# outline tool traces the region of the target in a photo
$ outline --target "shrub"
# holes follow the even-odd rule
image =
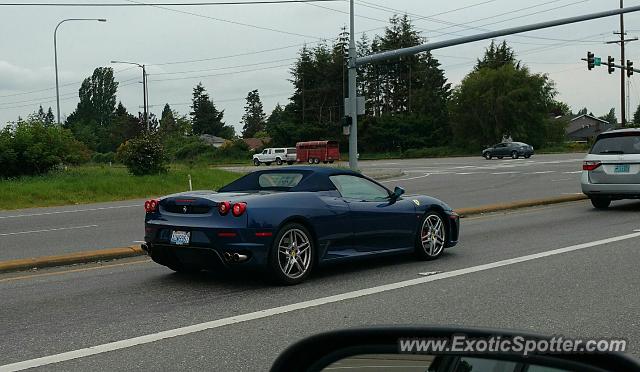
[[[78,164],[88,161],[90,157],[89,151],[85,145],[75,139],[70,131],[56,126],[46,126],[39,121],[31,120],[29,121],[22,121],[12,126],[5,127],[0,133],[0,177],[15,177],[25,175],[36,175],[45,173],[62,164]]]
[[[135,138],[131,139],[120,145],[117,152],[116,159],[124,164],[132,175],[142,175],[163,173],[167,171],[164,149],[160,141],[160,137],[156,134],[143,134]]]

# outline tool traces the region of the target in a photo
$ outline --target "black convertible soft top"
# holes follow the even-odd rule
[[[262,174],[293,173],[302,175],[302,179],[294,187],[286,188],[278,188],[279,191],[298,192],[304,191],[311,192],[336,190],[335,186],[331,181],[329,177],[335,175],[351,175],[362,176],[358,173],[353,171],[326,167],[302,166],[294,166],[281,169],[271,169],[256,171],[248,174],[225,186],[217,191],[222,192],[258,191],[266,189],[259,184],[259,178]],[[275,188],[268,188],[272,190]]]

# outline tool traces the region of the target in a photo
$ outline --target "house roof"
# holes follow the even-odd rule
[[[199,136],[201,139],[210,144],[219,143],[223,143],[227,140],[226,139],[219,137],[207,134],[203,134]]]
[[[259,148],[271,142],[271,138],[266,137],[268,138],[247,138],[243,139],[243,140],[251,150],[254,150]]]
[[[581,118],[584,117],[598,121],[609,124],[609,122],[605,120],[598,118],[592,115],[587,114],[583,114],[583,115],[578,116],[570,120],[570,122],[572,122]]]

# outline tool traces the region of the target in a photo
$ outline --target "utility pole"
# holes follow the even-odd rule
[[[111,61],[112,64],[126,64],[138,66],[142,69],[142,74],[143,80],[142,78],[143,90],[143,120],[147,131],[150,130],[148,114],[148,97],[147,82],[146,65],[133,62],[115,61]]]
[[[630,39],[626,39],[626,33],[624,29],[624,14],[620,13],[620,32],[614,32],[614,35],[619,35],[621,40],[610,41],[606,43],[609,44],[619,43],[621,50],[621,64],[624,65],[626,60],[625,57],[625,44],[629,42],[638,40],[637,37]],[[621,73],[621,80],[620,87],[621,93],[620,97],[621,107],[621,125],[624,127],[627,121],[626,97],[625,76],[626,75],[623,70]],[[624,0],[620,0],[620,8],[623,9],[624,7]]]
[[[349,135],[349,165],[351,170],[358,171],[357,130],[357,84],[356,77],[357,73],[356,58],[355,30],[354,19],[354,0],[350,0],[350,33],[349,50],[348,73],[348,81],[349,89],[348,93],[349,103],[348,111],[347,115],[351,117],[351,123]]]

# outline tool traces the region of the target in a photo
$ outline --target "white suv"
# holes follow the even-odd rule
[[[255,166],[259,166],[262,163],[269,165],[274,162],[278,165],[282,165],[285,162],[290,165],[296,161],[296,148],[266,148],[261,153],[253,155],[253,162]]]
[[[599,135],[589,153],[584,159],[581,180],[582,192],[589,197],[594,207],[600,209],[607,209],[612,200],[631,199],[640,199],[640,128],[607,131]]]

